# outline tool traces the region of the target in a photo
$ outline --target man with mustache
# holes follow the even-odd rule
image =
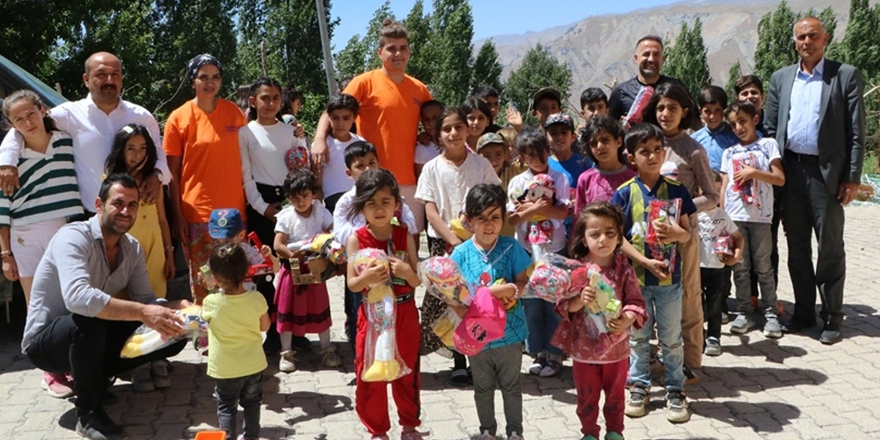
[[[185,340],[154,352],[133,359],[120,359],[120,352],[127,339],[142,323],[159,332],[165,339],[182,332],[182,321],[173,311],[190,305],[188,301],[165,302],[154,295],[147,276],[144,254],[138,242],[127,234],[137,218],[139,203],[139,190],[133,178],[125,174],[114,174],[104,180],[92,205],[97,214],[86,221],[70,223],[58,231],[51,241],[35,273],[32,296],[22,341],[22,350],[34,365],[45,371],[56,373],[72,372],[76,394],[77,434],[89,439],[109,439],[124,438],[123,430],[108,417],[104,409],[107,398],[108,379],[142,364],[178,354],[186,344]]]
[[[49,114],[55,122],[57,128],[70,134],[74,141],[75,170],[82,203],[87,217],[94,214],[94,201],[101,183],[105,161],[110,152],[114,137],[120,128],[129,124],[139,124],[147,127],[155,144],[161,145],[160,131],[157,122],[150,112],[140,106],[121,99],[123,87],[123,64],[114,54],[99,51],[88,58],[84,66],[83,82],[89,93],[84,99],[64,103],[50,110]],[[12,194],[19,185],[17,165],[20,152],[24,145],[24,138],[14,130],[10,130],[0,145],[0,190],[7,194]],[[144,181],[140,190],[142,199],[149,204],[154,203],[155,199],[162,196],[162,184],[168,184],[171,175],[168,169],[164,150],[159,148],[155,175]]]
[[[637,43],[634,58],[638,67],[638,72],[636,76],[615,86],[608,100],[608,106],[609,116],[616,119],[627,118],[622,122],[626,125],[633,125],[642,121],[641,113],[653,94],[655,88],[667,82],[675,82],[681,85],[683,84],[677,79],[665,76],[660,74],[664,62],[662,38],[652,35],[648,35],[641,38]],[[688,111],[692,114],[697,114],[698,110],[692,101]],[[699,118],[694,118],[697,126],[693,129],[700,129]],[[637,107],[631,112],[634,103]]]

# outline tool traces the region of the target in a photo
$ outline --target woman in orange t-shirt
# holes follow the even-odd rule
[[[240,109],[234,103],[216,96],[222,85],[222,65],[215,57],[203,53],[188,62],[187,71],[196,96],[172,112],[165,126],[163,147],[166,152],[172,177],[170,187],[172,208],[175,216],[174,234],[185,244],[190,268],[191,287],[194,298],[200,301],[206,293],[198,281],[199,270],[207,261],[212,249],[212,241],[207,226],[212,210],[219,208],[234,208],[245,214],[245,197],[243,189],[238,130],[247,123]]]

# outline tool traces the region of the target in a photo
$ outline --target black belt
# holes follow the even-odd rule
[[[787,157],[791,159],[799,162],[816,164],[819,162],[819,158],[817,155],[801,154],[790,150],[786,150],[785,153]]]
[[[259,183],[256,183],[256,186],[262,198],[265,202],[270,204],[275,203],[279,203],[283,202],[286,198],[283,192],[283,186],[276,186]]]
[[[412,291],[406,294],[395,296],[395,300],[396,304],[400,304],[405,303],[414,299],[414,291]]]

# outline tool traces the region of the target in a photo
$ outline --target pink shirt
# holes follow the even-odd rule
[[[581,174],[577,182],[575,196],[575,212],[578,213],[586,206],[597,201],[601,201],[610,202],[617,188],[627,181],[636,176],[636,172],[624,165],[620,169],[612,171],[604,171],[594,167]]]

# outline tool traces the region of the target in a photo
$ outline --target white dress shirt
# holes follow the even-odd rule
[[[66,102],[50,110],[49,115],[55,122],[57,128],[70,134],[74,141],[74,164],[82,205],[88,211],[95,211],[95,198],[97,198],[104,173],[104,163],[111,150],[115,135],[123,126],[134,123],[145,126],[151,135],[156,146],[158,158],[156,168],[161,174],[159,178],[166,186],[170,181],[170,175],[158,125],[151,113],[142,107],[120,99],[117,107],[108,114],[99,109],[89,95],[82,100]],[[14,130],[10,130],[0,146],[0,166],[16,166],[24,143],[23,137]]]

